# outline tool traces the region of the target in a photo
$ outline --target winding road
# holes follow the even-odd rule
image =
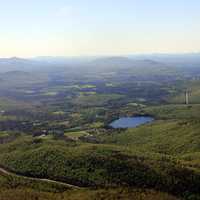
[[[38,181],[42,182],[51,183],[62,185],[72,189],[81,189],[81,187],[73,185],[58,181],[55,181],[50,179],[46,179],[36,178],[25,176],[11,172],[1,167],[0,168],[0,172],[6,175],[9,175],[19,177],[30,180],[34,181]]]

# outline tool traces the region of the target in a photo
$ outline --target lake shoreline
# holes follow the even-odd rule
[[[142,125],[153,122],[155,119],[154,117],[147,115],[136,115],[138,116],[128,117],[120,117],[119,119],[115,120],[109,124],[110,127],[114,129],[123,128],[134,128],[139,126]]]

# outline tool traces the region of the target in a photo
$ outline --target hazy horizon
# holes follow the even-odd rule
[[[200,56],[200,51],[198,52],[175,52],[165,53],[159,52],[147,53],[149,52],[141,53],[117,54],[93,54],[95,55],[90,54],[86,55],[44,55],[26,56],[18,56],[14,55],[6,56],[1,56],[0,54],[0,59],[12,59],[16,58],[27,59],[47,58],[45,59],[52,58],[72,58],[94,58],[119,57],[134,57],[157,56],[177,56],[185,56],[183,55],[190,56]]]

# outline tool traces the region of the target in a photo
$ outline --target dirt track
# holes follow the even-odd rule
[[[32,180],[35,181],[39,181],[51,183],[62,185],[72,189],[81,189],[80,187],[73,185],[58,181],[56,181],[48,179],[34,178],[21,175],[11,172],[1,167],[0,168],[0,172],[7,175],[10,175],[23,178],[26,179]]]

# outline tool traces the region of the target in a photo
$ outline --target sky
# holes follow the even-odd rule
[[[71,56],[106,55],[118,55],[140,53],[173,53],[200,52],[200,0],[5,0],[0,0],[0,57],[9,57],[16,56],[23,57],[46,56]]]

